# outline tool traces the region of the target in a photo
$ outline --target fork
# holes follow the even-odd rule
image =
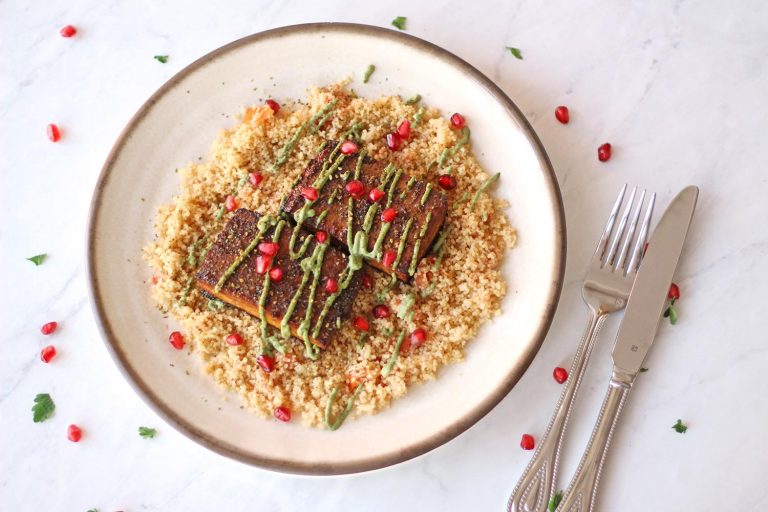
[[[608,315],[625,308],[649,234],[649,229],[656,195],[651,193],[631,254],[630,249],[638,227],[647,192],[642,190],[633,213],[632,209],[637,193],[637,187],[633,188],[617,225],[616,220],[625,198],[627,187],[625,183],[618,195],[590,263],[583,285],[582,296],[589,309],[587,326],[572,362],[568,379],[557,403],[555,411],[535,453],[510,496],[507,506],[507,512],[545,512],[555,489],[560,450],[571,411],[589,358],[601,328]]]

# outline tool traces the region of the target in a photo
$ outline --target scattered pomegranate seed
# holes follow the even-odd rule
[[[356,316],[358,317],[355,317],[353,322],[356,329],[363,332],[367,332],[369,329],[369,324],[367,319],[361,316]]]
[[[53,345],[45,346],[41,351],[41,359],[44,363],[48,363],[56,356],[57,352]]]
[[[315,235],[318,242],[320,243],[324,243],[327,239],[328,234],[324,231],[320,230],[321,231],[317,231]]]
[[[389,317],[390,313],[390,310],[388,306],[384,304],[378,304],[373,309],[373,316],[378,319],[385,318]]]
[[[272,256],[276,255],[279,249],[279,245],[274,242],[262,242],[258,244],[258,249],[260,253],[267,255]]]
[[[357,153],[358,147],[356,143],[350,140],[347,140],[341,144],[340,148],[341,154],[348,155],[352,154]]]
[[[368,196],[370,200],[370,201],[375,202],[379,201],[385,194],[386,193],[377,188],[372,188],[369,192]]]
[[[243,340],[241,336],[237,333],[232,333],[228,335],[227,335],[225,339],[226,343],[231,346],[237,346],[242,344]]]
[[[169,337],[169,341],[174,348],[178,350],[182,350],[185,344],[183,335],[178,331],[173,331]]]
[[[345,189],[352,197],[356,199],[360,199],[364,194],[365,190],[365,186],[361,181],[357,180],[352,180],[346,184]]]
[[[44,335],[49,335],[53,333],[54,333],[58,326],[57,322],[53,321],[51,322],[45,323],[41,328],[41,333]]]
[[[306,199],[310,201],[316,201],[318,197],[318,190],[312,187],[302,186],[301,191],[301,195]]]
[[[265,354],[260,354],[262,355],[257,356],[256,361],[260,368],[267,373],[269,373],[274,369],[275,365],[275,359]]]
[[[381,221],[386,223],[393,222],[396,217],[397,213],[397,212],[395,208],[388,208],[383,211],[381,215]]]
[[[274,114],[277,114],[281,108],[279,103],[272,99],[268,99],[264,102],[270,107]]]
[[[362,283],[363,287],[369,289],[373,288],[373,279],[370,274],[366,273],[364,273],[362,277]]]
[[[396,254],[395,251],[391,250],[386,250],[388,251],[384,251],[381,262],[385,267],[390,268],[393,264],[396,258]]]
[[[563,124],[568,124],[569,120],[569,109],[565,106],[558,106],[555,111],[555,116],[558,121]]]
[[[72,442],[79,442],[82,437],[82,432],[80,428],[74,424],[70,424],[67,429],[67,435],[68,439]]]
[[[278,420],[285,422],[290,422],[291,418],[291,412],[289,408],[282,406],[278,406],[280,407],[275,408],[274,415]]]
[[[273,267],[269,272],[269,274],[271,281],[276,283],[280,282],[283,278],[283,270],[279,267]]]
[[[397,134],[403,139],[408,139],[410,135],[410,128],[411,128],[409,120],[405,119],[400,124],[397,128]]]
[[[225,207],[228,212],[231,212],[237,209],[237,202],[233,195],[228,195],[226,198],[225,203]]]
[[[676,300],[680,298],[680,291],[678,285],[674,283],[673,282],[670,286],[668,293],[668,298],[672,300]]]
[[[553,372],[553,376],[557,383],[562,384],[568,379],[568,373],[566,369],[561,367],[556,367]]]
[[[75,35],[77,31],[75,27],[71,25],[67,25],[60,29],[60,35],[65,38],[69,38]]]
[[[466,122],[464,116],[458,113],[454,113],[450,118],[451,128],[454,129],[460,129],[464,127]]]
[[[443,174],[438,177],[438,183],[441,188],[445,190],[451,190],[455,189],[456,185],[456,181],[454,177],[448,174]]]
[[[417,348],[424,344],[426,340],[427,336],[425,329],[421,328],[416,328],[410,335],[410,348],[413,349]]]
[[[392,151],[397,151],[400,147],[402,142],[402,138],[400,136],[397,132],[391,132],[386,135],[386,143],[388,148]]]
[[[254,173],[250,173],[249,176],[249,180],[252,186],[254,187],[258,187],[262,181],[263,181],[264,177],[261,173],[256,172]]]
[[[611,158],[612,148],[610,143],[603,143],[598,149],[598,157],[601,162],[607,161]]]
[[[336,280],[332,278],[328,278],[326,281],[325,288],[326,292],[330,293],[334,293],[338,292],[339,289],[337,280]]]
[[[520,445],[522,449],[527,450],[531,450],[534,448],[535,444],[534,439],[531,435],[527,434],[523,434],[521,440]]]
[[[257,273],[261,274],[265,274],[267,272],[272,261],[272,257],[264,254],[259,254],[256,259],[256,269]]]
[[[56,124],[48,124],[47,127],[47,135],[50,141],[54,142],[58,142],[61,137],[60,130]]]

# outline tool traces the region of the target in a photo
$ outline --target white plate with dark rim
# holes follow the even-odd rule
[[[511,390],[537,353],[552,320],[561,289],[565,258],[565,230],[562,204],[556,178],[541,143],[517,107],[496,85],[465,61],[432,44],[400,32],[365,25],[322,23],[277,28],[238,40],[201,57],[169,80],[134,115],[116,142],[102,170],[92,199],[87,245],[89,289],[96,319],[116,364],[140,396],[171,425],[200,444],[223,455],[268,469],[299,474],[344,474],[378,469],[416,457],[454,438],[482,418]],[[202,374],[197,356],[172,349],[166,339],[172,328],[152,304],[147,285],[151,273],[140,257],[142,248],[152,237],[156,207],[170,201],[180,185],[174,170],[206,154],[218,131],[234,123],[222,113],[237,114],[243,106],[257,103],[261,97],[304,99],[308,86],[330,84],[348,76],[355,77],[354,91],[369,98],[397,94],[408,97],[419,92],[427,104],[440,108],[445,116],[455,111],[464,113],[471,123],[473,150],[486,170],[502,172],[496,194],[511,203],[507,213],[518,232],[518,244],[505,258],[504,271],[509,290],[502,306],[504,312],[482,328],[478,337],[467,346],[465,361],[442,369],[437,380],[418,386],[382,413],[347,422],[339,431],[331,432],[263,419],[240,408],[239,398],[219,390],[211,379]],[[371,62],[377,66],[370,83],[362,85],[359,77]]]

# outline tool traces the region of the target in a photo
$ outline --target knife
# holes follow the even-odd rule
[[[653,342],[667,302],[667,296],[694,212],[698,196],[698,187],[690,186],[682,190],[669,205],[650,239],[627,303],[625,314],[618,332],[612,354],[613,368],[608,390],[589,442],[576,472],[561,502],[557,508],[557,512],[591,512],[595,506],[597,486],[610,442],[619,417],[633,383]]]

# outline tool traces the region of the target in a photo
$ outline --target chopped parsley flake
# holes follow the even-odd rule
[[[39,266],[44,262],[47,257],[47,253],[43,253],[27,258],[25,258],[29,261],[30,261],[36,265],[34,266]]]
[[[155,437],[157,433],[156,429],[143,426],[140,426],[138,429],[139,434],[142,438],[146,439],[150,439]]]
[[[687,425],[683,424],[680,418],[677,421],[672,427],[677,433],[682,433],[680,434],[686,433],[687,429],[688,429]]]
[[[553,495],[549,502],[547,510],[550,512],[554,512],[557,508],[562,500],[563,496],[563,492],[564,491],[560,490]]]
[[[368,83],[369,80],[376,68],[374,64],[370,64],[366,69],[363,75],[363,83]]]
[[[167,63],[169,55],[156,55],[155,54],[154,59],[161,63]]]
[[[513,56],[519,60],[523,60],[523,57],[520,49],[513,47],[506,47],[506,48]]]
[[[402,16],[399,16],[392,20],[391,24],[400,30],[405,30],[406,28],[406,22],[407,18]]]
[[[36,423],[42,422],[51,417],[55,409],[55,405],[50,395],[46,393],[36,395],[34,399],[34,404],[32,408],[33,416],[33,421]]]

